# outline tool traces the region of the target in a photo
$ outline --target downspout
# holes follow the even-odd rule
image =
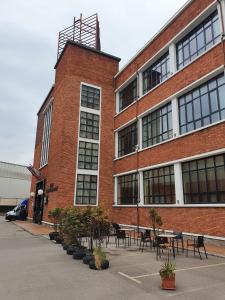
[[[225,49],[224,42],[225,32],[224,25],[223,12],[221,0],[217,0],[219,7],[220,8],[218,13],[220,14],[221,24],[222,25],[221,40],[223,55],[223,62],[225,68]]]
[[[140,144],[139,146],[140,136],[140,129],[138,119],[138,115],[139,91],[139,75],[138,71],[136,71],[137,77],[137,95],[135,107],[136,109],[135,117],[137,124],[137,140],[138,142],[136,146],[136,170],[138,177],[138,194],[136,206],[137,212],[137,228],[138,238],[139,236],[140,218],[139,212],[140,194],[140,174],[138,170],[139,170],[139,152]],[[138,70],[138,66],[137,64],[137,68]]]

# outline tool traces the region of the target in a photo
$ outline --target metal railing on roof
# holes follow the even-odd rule
[[[81,13],[80,18],[81,19],[76,20],[74,19],[73,25],[68,27],[63,30],[59,32],[58,44],[58,48],[57,59],[60,56],[68,40],[76,42],[95,49],[100,51],[100,32],[98,19],[98,15],[94,14],[88,17],[83,19]]]

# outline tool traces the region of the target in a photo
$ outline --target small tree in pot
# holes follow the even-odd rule
[[[50,240],[54,240],[56,237],[60,235],[60,226],[63,212],[63,208],[56,208],[54,209],[49,211],[48,214],[49,219],[52,220],[53,224],[53,227],[54,231],[49,233]]]

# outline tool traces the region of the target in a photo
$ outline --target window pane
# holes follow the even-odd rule
[[[143,93],[145,93],[150,90],[161,82],[163,81],[170,76],[169,63],[169,52],[168,52],[164,55],[146,70],[143,73]]]
[[[225,197],[221,197],[221,195],[225,194],[225,174],[224,155],[219,155],[213,157],[197,160],[182,164],[183,182],[184,195],[185,203],[216,203],[221,202],[225,203]]]
[[[178,99],[179,100],[180,132],[182,134],[189,131],[214,123],[225,118],[225,91],[224,74],[220,74],[220,75],[206,83],[183,96]],[[218,83],[220,85],[218,88]],[[186,100],[184,103],[184,99]]]
[[[150,170],[143,173],[144,181],[144,198],[145,204],[171,204],[175,203],[175,193],[174,174],[174,170],[172,165],[171,167],[167,167]]]
[[[132,103],[137,97],[137,78],[134,80],[123,89],[119,94],[119,111],[120,111]]]
[[[219,12],[215,11],[181,40],[176,46],[177,50],[177,68],[179,69],[207,50],[211,46],[219,41],[219,33],[220,35],[219,22],[218,13]]]
[[[155,111],[153,112],[142,119],[142,147],[144,148],[163,141],[171,138],[172,136],[172,112],[171,103],[170,103]]]
[[[82,85],[81,94],[81,106],[86,107],[93,109],[99,110],[100,106],[100,90],[96,88],[84,85]]]
[[[77,176],[76,193],[76,203],[79,204],[96,204],[97,186],[96,184],[97,180],[97,176],[93,175],[79,175]]]
[[[118,132],[118,155],[119,157],[133,152],[136,150],[137,140],[137,123],[135,123]]]

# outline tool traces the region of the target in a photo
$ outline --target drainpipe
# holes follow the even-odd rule
[[[222,30],[221,37],[221,41],[223,54],[224,64],[224,68],[225,66],[225,51],[224,42],[225,32],[224,25],[223,12],[222,5],[221,1],[224,1],[222,0],[217,0],[218,6],[219,4],[219,8],[218,13],[220,14],[221,24]]]

